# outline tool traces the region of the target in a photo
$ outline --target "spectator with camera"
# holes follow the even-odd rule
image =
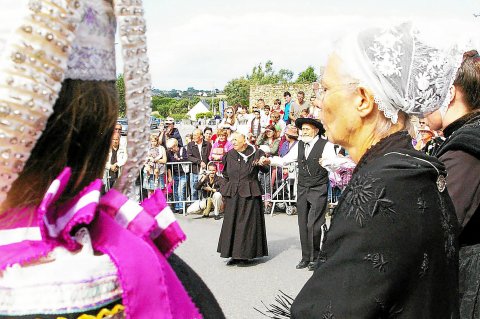
[[[171,117],[167,117],[163,128],[160,132],[159,135],[159,140],[161,145],[166,146],[166,142],[168,139],[173,138],[177,140],[178,141],[178,145],[179,147],[183,147],[183,142],[182,138],[178,129],[174,127],[175,123],[174,124],[174,119]]]
[[[203,211],[203,217],[208,217],[213,207],[214,215],[214,219],[217,220],[221,219],[220,212],[223,211],[223,200],[222,196],[220,192],[220,188],[223,183],[223,179],[217,173],[217,168],[214,163],[210,163],[207,168],[205,172],[194,186],[197,191],[202,191],[205,204]]]

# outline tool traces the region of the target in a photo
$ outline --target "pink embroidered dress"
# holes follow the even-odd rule
[[[33,223],[28,220],[20,220],[9,229],[0,230],[0,317],[43,318],[60,318],[65,314],[69,314],[68,318],[77,318],[84,314],[106,314],[105,318],[202,318],[200,314],[166,259],[185,237],[161,192],[156,192],[139,205],[113,189],[104,195],[100,195],[102,184],[100,180],[94,181],[72,200],[57,206],[56,201],[65,189],[71,174],[67,167],[50,186],[36,212],[36,219]]]

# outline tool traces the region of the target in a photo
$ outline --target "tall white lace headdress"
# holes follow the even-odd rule
[[[347,72],[363,85],[372,90],[377,106],[393,123],[397,123],[399,110],[408,114],[420,116],[433,111],[449,103],[449,93],[458,69],[461,64],[464,48],[447,40],[440,45],[429,42],[428,35],[424,34],[410,23],[405,23],[389,28],[370,28],[366,30],[351,34],[338,43],[335,52],[341,59]]]
[[[4,200],[12,184],[22,170],[37,140],[44,129],[65,78],[87,80],[116,80],[115,55],[115,32],[117,23],[124,62],[125,95],[130,129],[128,133],[128,152],[129,158],[116,187],[131,196],[133,190],[133,183],[148,147],[148,124],[150,101],[150,79],[146,43],[146,30],[141,0],[117,0],[113,1],[101,0],[30,0],[27,8],[18,5],[19,17],[18,26],[12,26],[10,35],[3,48],[0,57],[0,203]]]

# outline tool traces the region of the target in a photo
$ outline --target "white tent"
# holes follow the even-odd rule
[[[205,113],[210,111],[209,109],[209,105],[204,101],[199,101],[196,105],[191,108],[187,113],[188,117],[193,121],[197,120],[196,119],[196,115],[200,113]]]

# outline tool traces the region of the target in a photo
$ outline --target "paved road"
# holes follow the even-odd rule
[[[176,251],[194,270],[198,272],[213,292],[228,319],[265,318],[253,309],[252,307],[263,308],[261,301],[271,304],[280,289],[294,298],[312,273],[304,269],[296,271],[295,266],[300,259],[301,254],[296,216],[289,216],[284,213],[272,216],[266,215],[266,222],[269,256],[259,259],[257,263],[247,267],[233,266],[226,266],[227,259],[222,259],[216,251],[222,220],[216,221],[212,218],[204,219],[197,215],[186,216],[176,215],[180,224],[187,235],[187,241],[180,246]]]

